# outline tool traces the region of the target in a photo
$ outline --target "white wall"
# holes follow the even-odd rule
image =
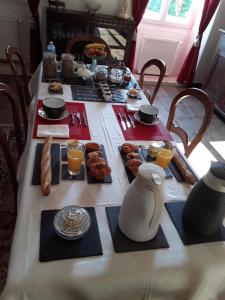
[[[220,36],[219,28],[225,29],[225,19],[224,15],[225,9],[225,0],[221,0],[221,2],[216,14],[213,19],[212,22],[207,29],[203,36],[203,39],[200,51],[200,56],[198,65],[196,71],[194,82],[199,83],[204,83],[204,82],[209,71],[212,65],[215,55],[218,43]]]

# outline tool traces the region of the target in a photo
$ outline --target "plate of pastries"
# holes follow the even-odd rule
[[[88,183],[100,183],[98,182],[107,183],[112,183],[111,171],[111,167],[108,164],[108,163],[105,151],[104,146],[98,143],[94,142],[90,142],[85,144],[85,160],[87,175]]]
[[[143,163],[143,158],[138,146],[130,143],[125,143],[120,147],[119,148],[125,168],[128,178],[130,184],[137,175],[139,166]]]

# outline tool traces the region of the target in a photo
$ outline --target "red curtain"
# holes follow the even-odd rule
[[[132,41],[131,46],[130,52],[128,65],[132,72],[133,72],[134,68],[134,64],[136,48],[136,40],[137,28],[143,16],[149,0],[133,0],[132,8],[134,21],[135,21],[136,28],[134,36]]]
[[[40,0],[28,0],[28,4],[30,9],[31,14],[30,35],[30,54],[31,72],[33,73],[41,61],[42,57],[41,43],[40,38],[40,32],[39,21],[38,8]]]
[[[205,0],[201,19],[197,38],[191,49],[188,54],[182,67],[178,75],[177,82],[184,84],[188,87],[191,86],[193,79],[194,79],[195,71],[197,64],[199,53],[202,37],[202,36],[217,8],[220,2],[220,0]]]

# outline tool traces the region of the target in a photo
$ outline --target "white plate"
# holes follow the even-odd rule
[[[62,114],[60,118],[49,118],[46,113],[43,109],[43,107],[42,107],[38,109],[38,115],[42,118],[46,120],[55,121],[57,121],[65,119],[67,117],[68,117],[69,114],[67,110],[65,110]]]
[[[142,124],[149,126],[156,125],[160,122],[159,118],[156,118],[152,123],[148,123],[142,122],[140,119],[140,117],[137,111],[134,115],[135,120]]]

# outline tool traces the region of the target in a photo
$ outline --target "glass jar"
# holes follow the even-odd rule
[[[97,66],[96,68],[95,75],[95,80],[98,82],[106,82],[107,80],[107,70],[106,68],[101,66]]]
[[[151,142],[148,148],[148,155],[152,158],[156,158],[159,151],[161,150],[162,146],[161,144],[156,142],[152,142],[152,144]]]
[[[84,158],[84,154],[85,148],[83,144],[82,144],[77,140],[69,140],[67,146],[67,153],[68,169],[68,173],[73,176],[79,174]]]
[[[44,76],[46,80],[53,80],[57,78],[57,67],[56,54],[47,52],[44,52],[43,55],[43,70]]]
[[[113,68],[112,70],[111,68],[110,80],[113,84],[114,83],[118,84],[122,82],[123,78],[123,74],[122,70],[121,70],[117,68]]]
[[[131,72],[130,71],[126,71],[123,78],[124,79],[124,83],[128,84],[131,80]]]
[[[74,56],[72,54],[64,53],[61,56],[61,77],[64,79],[68,79],[73,78],[74,74]]]

